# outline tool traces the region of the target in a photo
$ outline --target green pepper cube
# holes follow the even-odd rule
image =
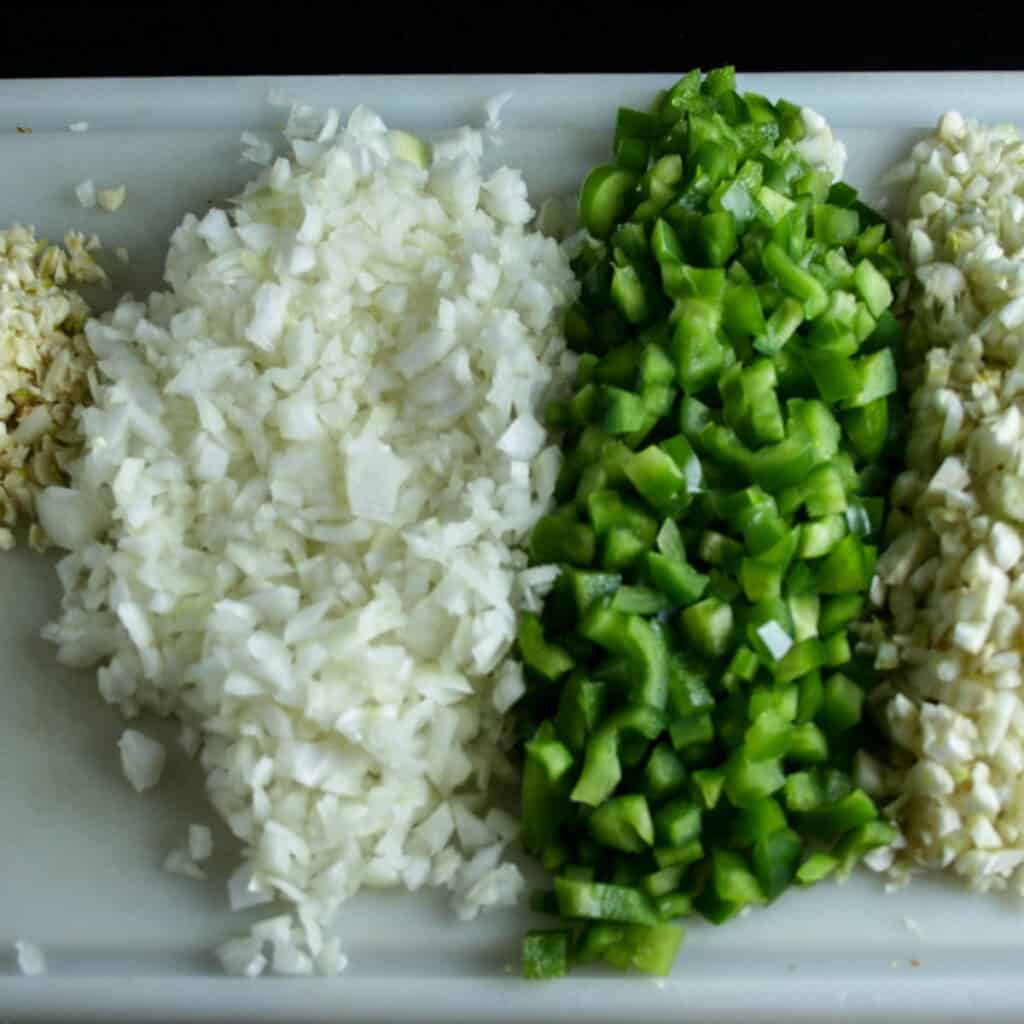
[[[749,690],[749,703],[747,709],[747,721],[753,724],[764,711],[771,711],[787,722],[795,721],[798,701],[798,691],[796,685],[780,686],[757,685]]]
[[[876,325],[876,321],[863,303],[858,303],[855,317],[853,325],[854,335],[858,345],[866,341],[874,332]]]
[[[607,701],[607,684],[601,681],[589,679],[575,673],[563,687],[556,722],[559,733],[573,751],[582,750],[588,737],[592,734],[604,713]]]
[[[760,218],[769,225],[773,225],[781,221],[795,208],[794,201],[766,185],[763,185],[755,190],[755,198]]]
[[[655,116],[646,112],[626,107],[620,107],[617,112],[615,130],[615,141],[625,138],[653,139],[659,134],[659,126]]]
[[[701,536],[699,548],[699,555],[705,561],[714,566],[734,571],[738,566],[743,553],[743,547],[739,542],[719,532],[712,530],[705,530]]]
[[[675,605],[691,605],[702,596],[707,587],[708,577],[698,572],[688,564],[655,552],[649,552],[645,557],[645,564],[654,586]]]
[[[681,614],[681,624],[683,633],[687,640],[698,653],[711,657],[719,657],[728,652],[733,638],[734,622],[732,606],[714,597],[703,600],[685,609]]]
[[[737,531],[742,533],[748,554],[766,564],[786,568],[796,546],[790,542],[793,531],[792,527],[775,508],[775,502],[753,510],[750,514],[737,517]]]
[[[892,350],[887,348],[858,358],[852,366],[857,379],[857,385],[852,394],[845,397],[842,406],[847,409],[865,406],[894,393],[898,390],[899,378]]]
[[[580,623],[579,632],[583,637],[613,653],[623,655],[629,652],[630,642],[627,635],[627,627],[630,617],[611,608],[609,604],[603,602],[592,606]]]
[[[758,800],[771,795],[783,787],[785,778],[779,761],[775,759],[755,760],[748,755],[744,749],[740,748],[732,754],[726,766],[725,781],[725,792],[733,806],[740,808],[746,807]]]
[[[629,171],[641,174],[646,169],[650,156],[651,144],[647,139],[632,137],[625,137],[616,141],[613,147],[617,165]]]
[[[583,768],[579,779],[571,794],[571,801],[597,806],[610,796],[621,779],[622,771],[618,750],[618,733],[604,727],[597,731],[587,743]]]
[[[641,882],[641,888],[657,902],[660,898],[678,890],[682,883],[686,870],[685,865],[672,865],[645,875]],[[659,913],[661,909],[659,904]]]
[[[755,876],[742,855],[733,851],[714,849],[711,854],[711,884],[715,894],[724,902],[742,905],[765,903],[765,896]]]
[[[672,342],[677,368],[677,379],[687,394],[698,394],[715,380],[726,364],[727,348],[719,338],[720,309],[702,299],[691,298],[681,300],[676,304],[677,317]]]
[[[749,480],[752,458],[752,453],[740,440],[732,429],[717,423],[708,423],[700,432],[695,443],[710,460],[719,464],[719,469],[728,474],[733,474],[740,479]]]
[[[553,881],[559,914],[565,918],[654,925],[658,923],[657,913],[648,896],[642,890],[626,886],[602,883],[577,881],[559,877]]]
[[[704,853],[703,845],[699,839],[693,839],[678,847],[656,846],[653,852],[655,861],[660,869],[671,867],[680,867],[685,868],[703,859]]]
[[[646,798],[639,794],[629,794],[612,798],[595,808],[589,820],[589,830],[594,839],[603,845],[628,853],[640,853],[653,844],[654,836],[654,826]]]
[[[884,241],[886,229],[885,223],[877,223],[869,226],[863,231],[857,240],[855,249],[857,257],[863,257],[876,253]]]
[[[586,502],[587,513],[594,530],[599,536],[616,527],[624,527],[630,530],[640,538],[648,548],[654,543],[658,530],[658,521],[646,512],[639,504],[626,499],[613,490],[599,490],[588,495]]]
[[[872,462],[880,456],[885,447],[889,433],[889,409],[887,397],[882,397],[849,410],[843,418],[843,429],[856,455],[866,462]]]
[[[753,338],[761,336],[766,329],[766,323],[757,288],[750,284],[735,284],[728,288],[723,299],[723,325],[732,338]]]
[[[518,635],[519,652],[525,664],[546,679],[553,681],[572,669],[574,661],[563,647],[545,640],[540,619],[532,613],[527,612],[520,616]]]
[[[835,735],[850,729],[860,721],[864,699],[863,689],[842,673],[835,673],[825,680],[822,704],[817,716],[818,723],[828,734]]]
[[[774,665],[773,674],[776,682],[783,683],[790,682],[799,678],[809,672],[821,667],[824,660],[824,655],[821,643],[815,638],[808,638],[792,646]]]
[[[790,721],[776,711],[768,709],[759,714],[746,732],[744,742],[747,756],[754,761],[777,758],[784,755],[788,749],[793,728]]]
[[[823,793],[822,788],[815,775],[807,771],[799,771],[787,775],[784,787],[784,800],[787,810],[794,814],[813,810],[823,802]]]
[[[569,568],[562,571],[556,585],[571,595],[573,607],[577,618],[583,618],[593,605],[605,597],[613,595],[622,582],[619,574]]]
[[[748,600],[754,603],[780,596],[785,567],[759,559],[746,557],[741,560],[740,578],[744,593]],[[791,539],[797,540],[795,532]]]
[[[666,976],[670,971],[685,935],[683,927],[667,923],[652,925],[628,925],[624,927],[621,939],[606,948],[603,955],[605,960],[621,970],[635,970],[657,976]]]
[[[601,549],[600,560],[605,569],[616,572],[629,568],[648,550],[649,546],[644,539],[628,527],[616,526],[608,529],[601,538]]]
[[[599,805],[613,793],[622,777],[622,769],[619,757],[619,746],[620,734],[633,735],[650,742],[664,729],[664,716],[656,708],[645,706],[634,706],[619,711],[609,716],[587,743],[582,772],[569,798],[573,801],[593,806]]]
[[[812,214],[815,238],[829,246],[849,244],[855,239],[860,229],[860,219],[856,210],[838,207],[825,203],[814,207]]]
[[[710,714],[700,713],[677,718],[669,724],[669,735],[674,749],[678,751],[690,746],[708,743],[714,738],[714,725]]]
[[[701,491],[703,487],[703,470],[699,459],[693,449],[690,442],[685,435],[680,434],[664,440],[661,445],[662,449],[675,463],[682,472],[685,480],[685,492],[689,495],[695,494]]]
[[[708,667],[696,658],[673,652],[669,657],[668,675],[669,705],[676,716],[683,717],[707,711],[714,707],[715,700],[707,684],[709,673]]]
[[[682,562],[686,562],[686,547],[677,524],[670,518],[666,518],[659,529],[656,539],[656,545],[660,554],[670,559]]]
[[[791,731],[787,756],[791,761],[803,764],[810,763],[820,763],[826,761],[828,757],[828,745],[826,737],[819,727],[811,721],[795,726]]]
[[[816,670],[807,673],[800,678],[798,686],[798,707],[795,719],[798,724],[803,724],[814,719],[821,707],[824,691],[821,673]]]
[[[593,169],[585,180],[581,190],[579,212],[581,224],[596,238],[606,238],[617,223],[628,215],[638,180],[634,173],[614,166],[604,166]]]
[[[842,594],[827,599],[822,605],[820,619],[821,632],[826,635],[832,634],[842,630],[862,616],[865,605],[865,600],[862,594]]]
[[[661,270],[663,287],[666,294],[673,299],[695,298],[705,300],[716,308],[721,304],[727,288],[727,280],[725,271],[717,267],[703,268],[684,263],[662,264]]]
[[[808,437],[791,436],[781,441],[761,448],[752,454],[749,464],[751,475],[757,484],[771,493],[776,493],[785,488],[804,482],[818,461],[814,446]]]
[[[647,413],[642,396],[633,392],[618,387],[602,386],[598,394],[597,409],[597,421],[608,434],[629,434],[641,428],[646,422]]]
[[[833,852],[840,862],[840,871],[847,872],[854,866],[870,851],[893,843],[898,836],[898,829],[886,822],[877,820],[864,823],[854,828],[845,834],[836,845]]]
[[[792,297],[787,296],[782,299],[767,321],[765,331],[754,340],[754,347],[769,357],[778,354],[794,335],[805,319],[805,306]]]
[[[667,609],[670,605],[668,598],[659,591],[646,586],[634,585],[626,585],[618,588],[611,600],[610,608],[616,611],[644,616],[653,616]]]
[[[670,920],[691,915],[694,909],[692,897],[685,892],[673,892],[657,898],[656,904],[659,915],[666,920]]]
[[[847,532],[844,517],[837,515],[802,524],[802,528],[797,552],[800,558],[805,559],[821,558],[830,553],[839,543]]]
[[[758,656],[753,650],[745,645],[741,645],[735,651],[729,663],[727,671],[737,678],[749,683],[753,680],[760,664]]]
[[[581,964],[592,963],[603,958],[606,950],[622,940],[626,925],[601,922],[596,922],[587,925],[581,929],[576,943],[575,954],[575,961]]]
[[[838,668],[852,660],[853,654],[848,638],[844,630],[824,638],[822,642],[823,656],[823,665],[832,668]]]
[[[623,639],[627,656],[631,666],[631,696],[634,703],[665,709],[668,695],[669,651],[661,623],[634,614],[627,617]]]
[[[816,593],[791,593],[787,599],[787,603],[794,626],[794,639],[798,642],[817,636],[819,631],[820,599]]]
[[[844,512],[847,506],[847,497],[843,479],[838,469],[831,464],[823,464],[814,469],[808,477],[804,491],[805,503],[808,515],[815,519]]]
[[[835,545],[819,566],[818,575],[819,590],[825,595],[838,595],[863,593],[870,584],[873,568],[868,551],[858,537],[848,534]]]
[[[660,742],[650,753],[644,769],[644,782],[646,790],[651,799],[658,800],[681,790],[686,781],[687,771],[681,759],[670,746]]]
[[[660,344],[652,342],[645,346],[640,360],[639,377],[641,388],[645,389],[660,385],[667,385],[674,382],[676,374],[675,366]]]
[[[838,859],[830,854],[821,852],[812,853],[796,871],[796,881],[802,885],[811,885],[823,880],[835,871],[839,864]]]
[[[801,353],[803,364],[813,380],[822,399],[829,404],[834,404],[851,399],[861,391],[864,385],[863,373],[859,371],[857,365],[848,356],[825,349],[814,349],[804,348]]]
[[[560,742],[553,740],[535,740],[525,745],[525,757],[521,790],[521,810],[524,845],[529,852],[540,854],[559,828],[565,812],[565,794],[569,773],[575,763],[571,752]]]
[[[654,828],[659,844],[674,847],[680,847],[699,837],[701,833],[701,813],[698,807],[687,800],[680,798],[669,802],[657,810],[654,815]]]
[[[652,445],[632,455],[625,465],[625,473],[638,492],[655,508],[663,509],[671,506],[675,499],[686,490],[686,478],[683,471],[671,457],[657,445]]]
[[[651,250],[658,264],[682,264],[684,259],[683,249],[675,231],[669,223],[660,217],[652,228],[651,241]]]
[[[798,834],[790,828],[783,827],[759,838],[755,843],[751,856],[754,872],[763,893],[768,902],[775,900],[793,881],[802,851],[802,842]]]
[[[877,319],[892,303],[893,295],[891,287],[886,279],[868,259],[862,259],[857,265],[854,276],[854,287],[858,294],[862,298],[871,314]]]
[[[530,540],[531,559],[536,563],[568,562],[572,564],[585,566],[591,564],[596,552],[596,535],[591,527],[561,513],[556,513],[540,519],[534,527]]]
[[[696,239],[697,247],[701,260],[711,267],[724,267],[737,250],[738,241],[735,221],[731,212],[724,209],[705,214],[701,217]]]
[[[787,827],[787,823],[784,811],[776,799],[772,797],[767,797],[738,812],[734,821],[731,836],[731,844],[742,848],[748,847]]]
[[[695,770],[691,776],[695,794],[701,807],[706,810],[712,810],[717,806],[724,788],[725,780],[725,773],[721,769],[713,768]]]
[[[528,932],[524,938],[522,948],[522,971],[525,978],[536,980],[546,980],[565,976],[568,972],[571,933],[567,930],[536,930]]]
[[[646,323],[656,310],[646,287],[635,267],[628,265],[615,267],[611,288],[611,300],[628,322],[635,325]]]
[[[765,269],[777,282],[784,291],[802,303],[807,318],[814,318],[824,311],[828,304],[828,296],[823,285],[808,271],[800,266],[775,242],[769,242],[764,248],[762,254]]]
[[[822,788],[824,803],[833,803],[846,797],[852,793],[854,788],[852,779],[848,773],[838,768],[819,768],[819,775]]]

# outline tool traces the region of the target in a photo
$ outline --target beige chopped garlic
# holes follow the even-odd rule
[[[866,628],[864,635],[887,679],[874,696],[892,744],[893,767],[880,789],[897,798],[887,809],[903,829],[902,848],[877,857],[875,865],[900,877],[920,868],[951,870],[976,890],[1024,888],[1024,713],[1021,664],[1024,647],[1024,200],[1024,141],[1013,127],[985,127],[951,112],[943,117],[935,135],[917,145],[893,175],[907,184],[907,210],[902,232],[911,272],[909,351],[911,433],[905,470],[893,487],[893,521],[902,531],[879,560],[872,596],[887,618]]]
[[[41,551],[48,541],[35,521],[35,495],[43,487],[64,482],[66,465],[77,455],[80,442],[74,411],[89,397],[87,373],[93,359],[81,329],[90,311],[80,295],[64,286],[70,283],[107,283],[106,275],[93,258],[99,239],[69,232],[62,247],[37,240],[33,228],[18,226],[0,232],[0,550],[14,546],[14,528],[20,519],[29,522],[29,545]]]
[[[116,187],[97,190],[96,200],[99,207],[106,212],[114,212],[120,209],[124,204],[126,197],[126,186],[122,185]]]

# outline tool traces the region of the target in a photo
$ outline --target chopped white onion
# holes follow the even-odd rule
[[[138,793],[155,786],[159,781],[163,771],[166,756],[164,747],[157,741],[151,739],[136,730],[128,729],[123,732],[118,744],[123,773],[128,781]]]
[[[793,640],[777,621],[771,620],[758,627],[757,634],[776,661],[782,658],[793,647]]]
[[[71,486],[45,492],[40,512],[70,551],[60,569],[66,593],[61,620],[46,630],[66,663],[99,663],[100,692],[131,715],[146,707],[182,719],[182,746],[200,758],[212,802],[243,847],[243,864],[227,883],[230,905],[239,909],[282,897],[294,912],[274,933],[233,940],[217,951],[229,974],[337,972],[346,964],[336,940],[322,935],[341,903],[365,885],[447,886],[460,918],[519,899],[523,878],[503,854],[516,829],[486,807],[492,780],[514,778],[502,716],[524,693],[522,667],[508,660],[519,608],[536,608],[557,572],[529,565],[522,543],[552,500],[560,459],[539,420],[546,397],[569,381],[574,362],[560,335],[561,315],[577,292],[566,250],[525,226],[533,215],[521,173],[505,166],[484,178],[481,134],[465,129],[431,147],[410,136],[398,140],[372,112],[359,107],[343,126],[337,115],[295,105],[287,121],[294,159],[272,158],[258,137],[246,135],[247,156],[263,168],[232,208],[185,218],[172,237],[165,275],[171,290],[141,303],[128,301],[87,328],[97,363],[83,457],[70,470]],[[164,750],[129,730],[121,742],[126,774],[139,789],[156,784]],[[170,869],[198,877],[212,844],[205,826],[191,826],[186,845],[167,856]]]

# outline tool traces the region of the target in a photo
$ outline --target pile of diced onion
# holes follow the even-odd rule
[[[335,973],[346,963],[337,939],[324,933],[340,904],[363,886],[448,886],[461,917],[517,899],[523,878],[503,854],[517,824],[486,799],[494,779],[511,776],[503,715],[522,693],[521,669],[503,658],[513,641],[518,609],[538,607],[552,570],[529,568],[520,546],[552,495],[560,458],[538,419],[545,397],[572,369],[560,333],[561,314],[576,288],[564,251],[528,226],[533,215],[520,174],[507,167],[483,173],[483,138],[467,128],[429,148],[360,107],[347,122],[299,107],[289,120],[290,157],[273,159],[269,146],[251,138],[250,157],[267,164],[231,209],[186,217],[172,237],[165,273],[171,289],[141,302],[126,301],[87,332],[98,362],[92,407],[81,414],[86,452],[72,470],[72,485],[45,491],[39,510],[48,535],[70,550],[58,567],[65,594],[62,618],[47,631],[67,664],[99,664],[99,691],[130,718],[144,708],[181,719],[184,747],[201,758],[212,802],[241,842],[243,862],[230,887],[235,907],[282,898],[290,907],[220,949],[229,972]],[[131,764],[129,774],[140,790],[151,782],[153,764]],[[134,737],[121,757],[162,758]]]
[[[905,241],[912,273],[908,363],[914,370],[908,467],[894,485],[895,539],[880,560],[874,597],[887,608],[889,635],[879,633],[878,665],[891,673],[879,695],[897,758],[894,773],[869,772],[878,788],[900,794],[892,807],[903,829],[906,848],[873,855],[874,866],[905,875],[916,868],[949,868],[978,890],[1024,885],[1024,708],[1020,700],[1024,587],[1024,202],[1024,142],[1013,127],[984,127],[950,112],[942,118],[936,135],[919,143],[893,176],[908,185]]]

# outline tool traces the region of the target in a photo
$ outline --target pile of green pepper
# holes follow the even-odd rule
[[[550,407],[550,422],[565,433],[556,509],[536,525],[530,542],[533,562],[560,564],[561,572],[540,616],[522,616],[518,647],[530,681],[521,716],[524,744],[522,815],[525,844],[554,877],[553,888],[534,895],[534,909],[559,916],[562,927],[529,933],[522,950],[525,974],[557,977],[575,963],[598,961],[658,973],[668,972],[684,933],[674,920],[695,912],[718,924],[748,906],[773,901],[793,882],[808,884],[845,869],[896,834],[851,777],[872,666],[852,649],[850,628],[863,614],[884,518],[890,456],[898,458],[901,417],[895,399],[901,327],[889,310],[902,269],[882,218],[797,152],[805,127],[798,107],[736,90],[732,68],[690,73],[658,98],[650,113],[622,108],[616,121],[615,164],[592,170],[582,188],[579,215],[590,237],[574,260],[582,295],[565,320],[566,339],[580,355],[574,394]]]

